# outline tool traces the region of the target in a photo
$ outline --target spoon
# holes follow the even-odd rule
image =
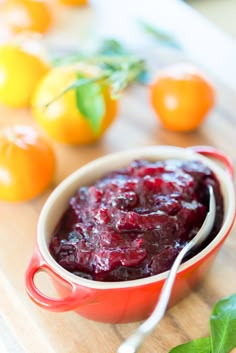
[[[178,269],[183,259],[190,250],[199,245],[204,241],[209,234],[212,229],[215,220],[216,210],[215,198],[212,186],[208,186],[209,192],[209,210],[205,219],[201,227],[198,232],[195,236],[190,242],[185,245],[176,258],[171,268],[161,291],[158,302],[152,313],[149,318],[140,325],[136,331],[121,344],[116,353],[133,353],[137,352],[145,337],[150,334],[163,317],[165,313],[169,300],[172,289]]]

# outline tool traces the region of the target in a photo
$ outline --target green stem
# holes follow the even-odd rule
[[[44,108],[47,108],[53,103],[59,99],[65,94],[71,90],[75,89],[80,86],[86,85],[88,84],[97,82],[105,79],[109,77],[105,74],[103,75],[92,78],[81,78],[77,80],[76,80],[70,85],[63,90],[49,102],[44,105]]]
[[[119,56],[113,57],[101,56],[97,56],[92,58],[88,58],[81,61],[90,64],[97,65],[104,72],[100,75],[92,78],[80,78],[76,80],[71,84],[63,90],[48,103],[44,105],[44,108],[48,108],[49,106],[68,92],[81,86],[93,83],[101,82],[101,84],[107,84],[111,86],[112,91],[112,95],[115,96],[119,93],[131,83],[136,80],[139,75],[145,70],[145,61],[134,56]],[[109,66],[102,69],[100,65]]]

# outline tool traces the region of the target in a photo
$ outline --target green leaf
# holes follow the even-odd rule
[[[176,49],[181,49],[181,47],[180,45],[174,37],[168,33],[158,28],[157,28],[146,22],[141,20],[138,20],[138,23],[141,28],[148,34],[150,35],[161,44],[163,45],[170,46]]]
[[[211,353],[211,341],[210,337],[206,337],[204,338],[200,338],[192,341],[185,344],[180,345],[173,348],[169,353]]]
[[[109,38],[111,39],[104,39],[99,48],[97,54],[101,55],[112,56],[121,56],[129,54],[129,52],[120,42],[115,39]]]
[[[212,340],[212,353],[228,353],[232,351],[232,349],[236,347],[236,293],[230,296],[223,299],[216,303],[213,309],[212,314],[210,320],[210,328]]]
[[[102,119],[105,113],[105,101],[102,93],[100,84],[91,81],[82,85],[78,85],[75,89],[77,107],[80,112],[90,123],[94,131],[94,132],[98,133],[100,129]],[[83,80],[83,79],[79,74],[79,79]]]
[[[90,83],[96,82],[101,79],[101,80],[103,79],[102,75],[101,77],[91,78],[81,78],[77,80],[76,80],[71,84],[68,86],[63,90],[56,96],[54,98],[44,105],[44,108],[46,108],[50,106],[53,103],[59,99],[65,94],[70,91],[75,89],[81,86],[86,85]]]

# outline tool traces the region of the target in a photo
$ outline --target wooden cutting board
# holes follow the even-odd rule
[[[231,156],[236,168],[236,141],[235,137],[236,125],[236,105],[233,93],[218,85],[218,91],[221,98],[216,108],[198,131],[186,134],[174,133],[166,130],[161,127],[155,117],[148,102],[147,92],[144,87],[134,87],[128,91],[122,99],[119,116],[114,124],[101,141],[94,145],[82,147],[72,147],[56,144],[54,145],[57,157],[57,167],[54,183],[50,189],[33,201],[22,203],[0,203],[0,332],[10,328],[11,335],[5,335],[2,339],[2,352],[19,353],[114,353],[122,340],[134,331],[139,323],[116,325],[96,323],[85,319],[72,312],[64,313],[51,313],[39,308],[27,297],[24,286],[24,274],[34,247],[36,235],[36,226],[40,211],[49,194],[56,185],[72,172],[89,161],[108,153],[146,145],[166,145],[189,146],[199,144],[211,145],[223,150],[227,154]],[[236,232],[234,228],[224,245],[206,278],[196,290],[169,311],[151,336],[147,338],[139,353],[167,352],[171,347],[197,337],[206,336],[209,331],[208,320],[214,303],[221,298],[236,291],[236,278],[235,274],[236,266]],[[30,112],[26,110],[16,111],[0,107],[0,127],[17,122],[34,125]],[[55,295],[49,279],[44,274],[40,274],[37,280],[41,289],[51,295]]]

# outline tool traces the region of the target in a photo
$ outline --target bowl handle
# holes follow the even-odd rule
[[[204,155],[217,159],[225,165],[226,170],[232,179],[233,179],[234,175],[234,167],[233,163],[229,157],[227,156],[222,152],[218,150],[213,147],[209,146],[203,146],[193,146],[188,149],[192,149],[191,150],[198,153]]]
[[[41,307],[48,310],[58,312],[73,310],[78,306],[84,303],[91,295],[91,290],[85,288],[81,289],[74,283],[64,279],[57,273],[50,268],[48,264],[44,260],[41,255],[36,245],[36,248],[30,262],[25,275],[26,290],[31,300]],[[34,277],[36,273],[41,270],[43,270],[47,272],[51,273],[62,282],[64,282],[67,286],[69,285],[71,289],[70,295],[66,297],[58,299],[56,298],[52,298],[42,293],[36,286],[34,281]]]

